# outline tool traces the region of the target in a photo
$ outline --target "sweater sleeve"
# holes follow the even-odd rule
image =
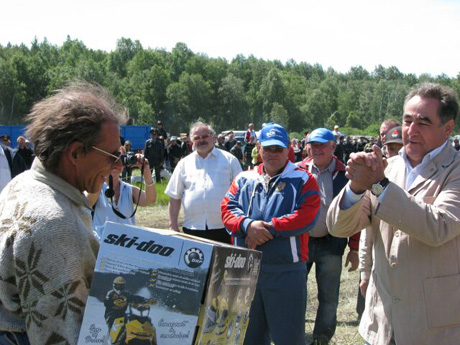
[[[15,268],[14,278],[20,305],[21,314],[25,317],[25,327],[31,344],[48,344],[61,342],[76,345],[78,338],[95,263],[98,245],[88,229],[84,228],[77,219],[67,216],[52,219],[48,221],[44,220],[38,221],[30,227],[30,236],[26,232],[14,239],[12,264]]]

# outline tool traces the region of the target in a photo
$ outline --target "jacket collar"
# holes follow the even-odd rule
[[[88,201],[83,193],[56,174],[54,174],[47,170],[45,168],[41,161],[38,158],[34,160],[31,168],[31,172],[37,181],[39,181],[49,186],[54,190],[58,191],[63,194],[68,198],[72,200],[76,204],[91,209]]]
[[[286,164],[283,169],[281,173],[277,175],[281,176],[285,175],[293,171],[297,166],[294,164],[289,160],[287,160]],[[264,172],[264,163],[261,163],[261,164],[257,166],[257,173],[262,176],[263,176]]]
[[[427,180],[432,178],[454,163],[456,155],[460,153],[457,151],[448,143],[425,167],[417,177],[408,192],[411,194],[417,193],[425,184]],[[407,168],[404,160],[401,156],[397,156],[390,159],[389,162],[394,159],[395,163],[393,165],[389,165],[389,176],[391,176],[390,180],[403,188],[405,187],[406,176]],[[403,174],[397,173],[401,170],[405,172]]]

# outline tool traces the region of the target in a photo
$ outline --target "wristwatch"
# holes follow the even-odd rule
[[[376,196],[380,196],[388,185],[390,181],[385,177],[384,179],[379,182],[375,184],[372,184],[371,189],[371,193]]]

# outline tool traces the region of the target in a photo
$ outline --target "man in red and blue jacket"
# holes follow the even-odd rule
[[[263,254],[260,273],[255,296],[251,307],[249,324],[244,344],[257,345],[269,345],[271,340],[276,344],[305,344],[306,274],[306,264],[308,249],[308,233],[315,225],[320,205],[318,186],[313,176],[304,169],[296,166],[288,160],[289,138],[285,129],[278,124],[270,123],[263,128],[260,134],[262,164],[254,170],[242,172],[234,181],[221,204],[223,223],[232,236],[234,245],[260,250]]]

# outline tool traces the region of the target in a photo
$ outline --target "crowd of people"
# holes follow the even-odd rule
[[[0,159],[0,263],[0,344],[76,344],[105,221],[135,224],[136,207],[151,205],[156,201],[155,183],[163,179],[165,169],[170,173],[165,191],[169,198],[169,224],[171,230],[263,252],[260,274],[250,312],[244,345],[305,345],[305,315],[307,300],[306,284],[311,268],[315,266],[318,300],[312,344],[330,344],[335,333],[343,258],[348,245],[344,266],[361,272],[356,306],[360,321],[359,331],[366,344],[377,345],[412,344],[457,344],[460,338],[460,159],[458,139],[450,142],[459,108],[453,89],[437,84],[422,84],[406,96],[401,120],[389,119],[382,122],[377,138],[353,137],[342,134],[338,125],[332,129],[316,128],[300,139],[290,138],[285,128],[277,123],[265,123],[258,133],[250,122],[243,138],[235,138],[234,132],[216,133],[212,126],[203,122],[194,123],[188,133],[170,137],[159,120],[141,152],[134,152],[130,140],[121,140],[119,127],[126,119],[125,112],[101,86],[76,82],[34,105],[28,117],[27,137],[34,151],[29,148],[25,137],[18,138],[18,147],[12,150],[9,136],[1,136]],[[142,187],[125,182],[136,168],[141,169]],[[181,207],[184,211],[183,225],[178,221]]]

